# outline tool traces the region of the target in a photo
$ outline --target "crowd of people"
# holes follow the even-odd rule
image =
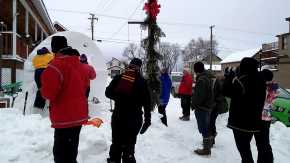
[[[217,135],[216,122],[218,115],[229,111],[228,126],[233,132],[235,142],[243,163],[254,163],[249,143],[254,135],[258,152],[258,163],[273,163],[274,160],[269,138],[271,119],[271,105],[277,94],[278,85],[273,80],[273,73],[268,70],[258,71],[258,62],[252,58],[244,58],[235,70],[227,68],[223,76],[216,76],[205,68],[203,62],[196,62],[193,67],[194,78],[188,68],[184,68],[183,75],[179,88],[179,94],[182,111],[182,115],[179,119],[183,121],[190,121],[190,113],[193,109],[199,132],[202,136],[202,148],[192,151],[198,155],[211,156],[211,150],[215,143],[215,139]],[[35,80],[38,89],[34,104],[35,108],[43,109],[49,100],[49,109],[52,126],[55,130],[53,152],[55,163],[77,163],[79,136],[82,126],[88,122],[88,100],[90,89],[90,80],[96,79],[96,73],[93,67],[88,64],[88,60],[85,54],[80,55],[78,51],[67,45],[67,39],[63,36],[53,36],[51,43],[51,52],[45,47],[38,50],[36,55],[33,59],[33,64],[35,68]],[[111,118],[112,140],[109,153],[108,163],[137,163],[134,154],[138,134],[144,134],[151,125],[152,100],[148,84],[141,71],[142,61],[134,57],[122,74],[115,76],[107,87],[105,93],[106,97],[115,101],[115,106]],[[170,99],[170,92],[172,85],[170,76],[167,68],[163,67],[160,72],[161,90],[157,105],[158,111],[161,115],[160,121],[166,126],[170,125],[167,122],[166,107]]]

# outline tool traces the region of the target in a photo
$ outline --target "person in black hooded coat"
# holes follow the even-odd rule
[[[136,142],[138,133],[143,134],[148,128],[151,124],[151,108],[150,110],[151,100],[149,90],[146,81],[141,74],[140,69],[142,65],[142,61],[138,58],[134,58],[130,63],[128,68],[120,75],[115,76],[107,88],[106,87],[105,95],[109,98],[115,101],[115,107],[113,111],[111,122],[112,134],[112,143],[109,154],[111,156],[107,160],[108,163],[120,163],[122,158],[122,163],[136,163],[134,155]],[[142,111],[142,106],[144,110],[144,122],[143,124]]]
[[[239,69],[239,73],[235,75],[233,72],[225,74],[224,91],[225,96],[231,98],[231,101],[229,113],[228,124],[227,126],[233,130],[233,132],[237,148],[240,153],[242,159],[242,163],[254,163],[252,156],[250,145],[251,140],[253,136],[255,137],[258,151],[258,163],[268,163],[267,158],[263,152],[264,145],[258,136],[260,131],[261,123],[261,114],[263,109],[266,93],[266,86],[262,76],[258,71],[258,63],[256,59],[250,58],[245,58],[241,61]]]

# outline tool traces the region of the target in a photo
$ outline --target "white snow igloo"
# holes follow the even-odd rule
[[[68,45],[73,48],[78,50],[80,54],[86,54],[88,59],[88,63],[93,66],[96,72],[96,79],[91,81],[91,87],[89,101],[92,101],[94,97],[98,98],[102,103],[105,98],[104,93],[108,77],[106,67],[105,60],[100,50],[97,46],[93,40],[87,36],[81,33],[68,31],[64,32],[60,32],[55,34],[48,37],[43,41],[33,50],[24,64],[24,75],[23,90],[24,94],[27,90],[29,94],[27,102],[27,113],[33,113],[33,105],[37,89],[37,87],[34,81],[34,68],[32,65],[32,59],[36,54],[38,49],[45,47],[51,51],[51,38],[54,36],[65,36],[67,39]]]

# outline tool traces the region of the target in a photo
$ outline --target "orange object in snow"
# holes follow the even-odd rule
[[[103,122],[103,120],[99,118],[95,118],[88,121],[88,122],[83,125],[92,125],[98,128],[100,127]]]

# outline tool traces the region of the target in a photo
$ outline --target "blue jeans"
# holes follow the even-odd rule
[[[202,134],[203,138],[208,138],[210,136],[209,133],[209,129],[210,117],[210,113],[209,111],[199,110],[201,109],[196,109],[195,112],[195,114],[197,122],[199,132]]]

